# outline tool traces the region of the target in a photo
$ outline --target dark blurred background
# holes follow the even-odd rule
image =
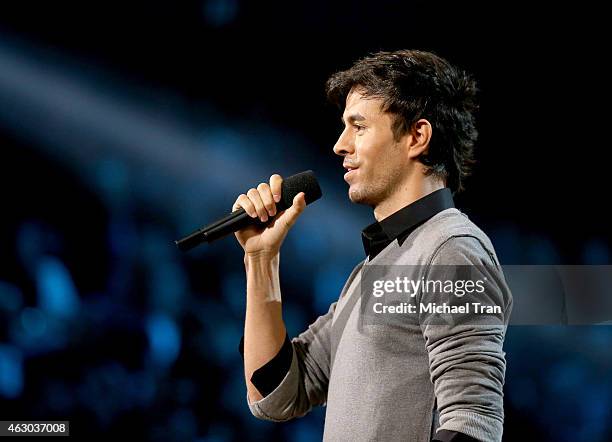
[[[325,409],[316,409],[304,418],[281,424],[258,421],[249,413],[238,345],[243,328],[245,283],[241,249],[232,237],[181,255],[172,241],[230,210],[236,196],[276,172],[286,175],[313,168],[320,180],[325,197],[308,208],[286,240],[280,261],[285,317],[290,336],[296,336],[334,301],[354,265],[364,257],[359,231],[374,220],[369,209],[349,204],[340,160],[331,150],[340,131],[339,111],[325,102],[323,85],[329,75],[373,51],[412,48],[431,50],[474,73],[481,87],[480,135],[477,170],[455,203],[491,237],[503,264],[610,264],[608,129],[609,77],[605,14],[595,3],[389,1],[367,2],[249,2],[242,0],[42,2],[23,0],[0,5],[0,226],[0,419],[70,420],[73,437],[85,439],[131,436],[136,440],[221,442],[287,440],[301,442],[321,440]],[[612,441],[612,331],[610,326],[572,327],[510,327],[506,342],[507,359],[505,440],[576,441]]]

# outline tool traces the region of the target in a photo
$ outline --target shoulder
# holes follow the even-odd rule
[[[484,231],[471,221],[466,214],[455,208],[451,208],[440,212],[418,228],[408,237],[402,246],[414,250],[420,250],[423,261],[431,264],[434,260],[439,264],[459,264],[469,262],[475,264],[492,264],[499,267],[499,262],[491,241]]]

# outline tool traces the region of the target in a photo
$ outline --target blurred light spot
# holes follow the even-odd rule
[[[70,317],[77,313],[79,306],[79,299],[76,290],[69,273],[65,266],[57,259],[53,257],[45,257],[39,264],[37,270],[37,278],[38,298],[40,307],[48,313],[62,317]]]
[[[180,331],[174,321],[166,315],[157,313],[150,315],[147,321],[146,328],[149,340],[150,351],[152,360],[160,366],[167,367],[173,363],[177,358],[179,353],[181,342]]]
[[[46,318],[44,314],[41,310],[34,308],[27,308],[22,311],[21,317],[21,324],[27,335],[32,338],[36,338],[40,337],[44,335],[47,329],[47,322]]]
[[[0,395],[10,399],[18,397],[21,393],[23,389],[23,366],[21,353],[17,348],[7,345],[0,344]]]

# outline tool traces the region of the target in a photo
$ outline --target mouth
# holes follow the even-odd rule
[[[344,168],[348,171],[344,174],[344,180],[347,181],[348,181],[349,178],[356,173],[357,167],[350,166],[346,166],[345,164]]]

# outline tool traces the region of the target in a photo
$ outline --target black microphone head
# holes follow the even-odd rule
[[[292,206],[294,196],[301,192],[304,192],[306,204],[309,204],[322,196],[322,192],[317,180],[312,170],[308,170],[288,177],[283,180],[281,194],[281,200],[277,205],[281,211]]]

